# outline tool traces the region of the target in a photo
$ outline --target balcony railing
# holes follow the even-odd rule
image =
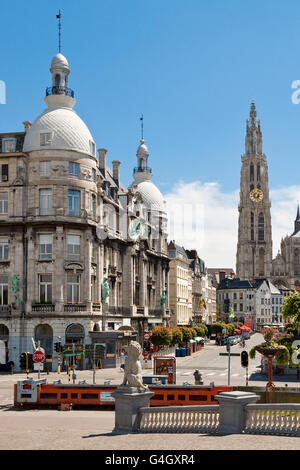
[[[152,169],[149,167],[134,167],[134,173],[143,172],[145,172],[152,173]]]
[[[0,305],[0,314],[3,313],[7,314],[9,313],[10,315],[11,311],[11,305]]]
[[[32,312],[44,313],[48,313],[55,312],[55,304],[33,304],[32,307]]]
[[[87,305],[82,303],[72,303],[68,304],[64,304],[64,312],[69,312],[73,313],[74,312],[85,312],[87,309]]]
[[[62,86],[54,86],[50,87],[47,87],[46,90],[46,96],[53,95],[61,95],[63,94],[70,97],[74,98],[74,92],[72,89]]]

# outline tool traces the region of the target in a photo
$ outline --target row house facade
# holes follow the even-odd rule
[[[14,362],[17,371],[19,364],[19,354],[24,351],[33,352],[33,341],[45,349],[49,369],[56,370],[58,358],[52,347],[55,342],[89,344],[94,341],[101,342],[101,332],[105,332],[110,357],[118,353],[108,336],[120,339],[119,346],[127,328],[138,341],[143,342],[143,334],[157,324],[169,324],[169,263],[167,242],[165,202],[160,192],[151,180],[153,171],[146,165],[149,153],[143,140],[137,150],[137,166],[134,170],[134,181],[128,189],[120,182],[120,161],[114,160],[110,169],[106,161],[106,149],[100,148],[97,155],[95,142],[88,128],[73,109],[76,103],[73,90],[68,88],[69,64],[63,54],[56,54],[51,63],[52,86],[47,88],[45,100],[47,107],[33,123],[24,121],[24,132],[0,133],[0,339],[6,347],[6,359]]]

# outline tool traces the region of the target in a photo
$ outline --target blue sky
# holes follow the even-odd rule
[[[34,120],[45,107],[43,100],[46,86],[50,85],[50,63],[58,48],[56,13],[62,8],[62,52],[68,59],[71,69],[69,84],[75,91],[77,101],[76,110],[89,127],[98,147],[108,148],[108,161],[121,159],[121,179],[128,186],[132,180],[132,169],[136,164],[135,156],[140,136],[140,114],[144,113],[144,135],[150,154],[149,164],[153,170],[155,181],[163,193],[171,193],[180,181],[188,185],[196,181],[217,183],[224,193],[232,193],[238,189],[241,163],[240,157],[244,150],[245,122],[248,116],[251,100],[254,96],[263,134],[263,149],[268,158],[270,187],[275,190],[299,184],[300,106],[292,103],[292,82],[300,78],[299,34],[300,28],[300,2],[295,0],[284,2],[277,0],[131,0],[82,1],[78,0],[22,1],[1,2],[1,58],[0,79],[5,81],[7,89],[7,104],[0,106],[0,131],[23,131],[23,120]]]

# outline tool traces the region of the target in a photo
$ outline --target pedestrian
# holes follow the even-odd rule
[[[201,382],[203,385],[202,379],[202,375],[200,374],[198,369],[196,369],[193,375],[194,375],[195,381],[195,385],[201,385]]]

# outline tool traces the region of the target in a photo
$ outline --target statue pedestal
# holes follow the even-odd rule
[[[149,402],[154,393],[149,391],[145,391],[139,392],[136,387],[124,386],[120,386],[111,394],[115,399],[115,427],[113,432],[118,433],[126,433],[135,432],[138,427],[138,410],[142,407],[149,407]]]

